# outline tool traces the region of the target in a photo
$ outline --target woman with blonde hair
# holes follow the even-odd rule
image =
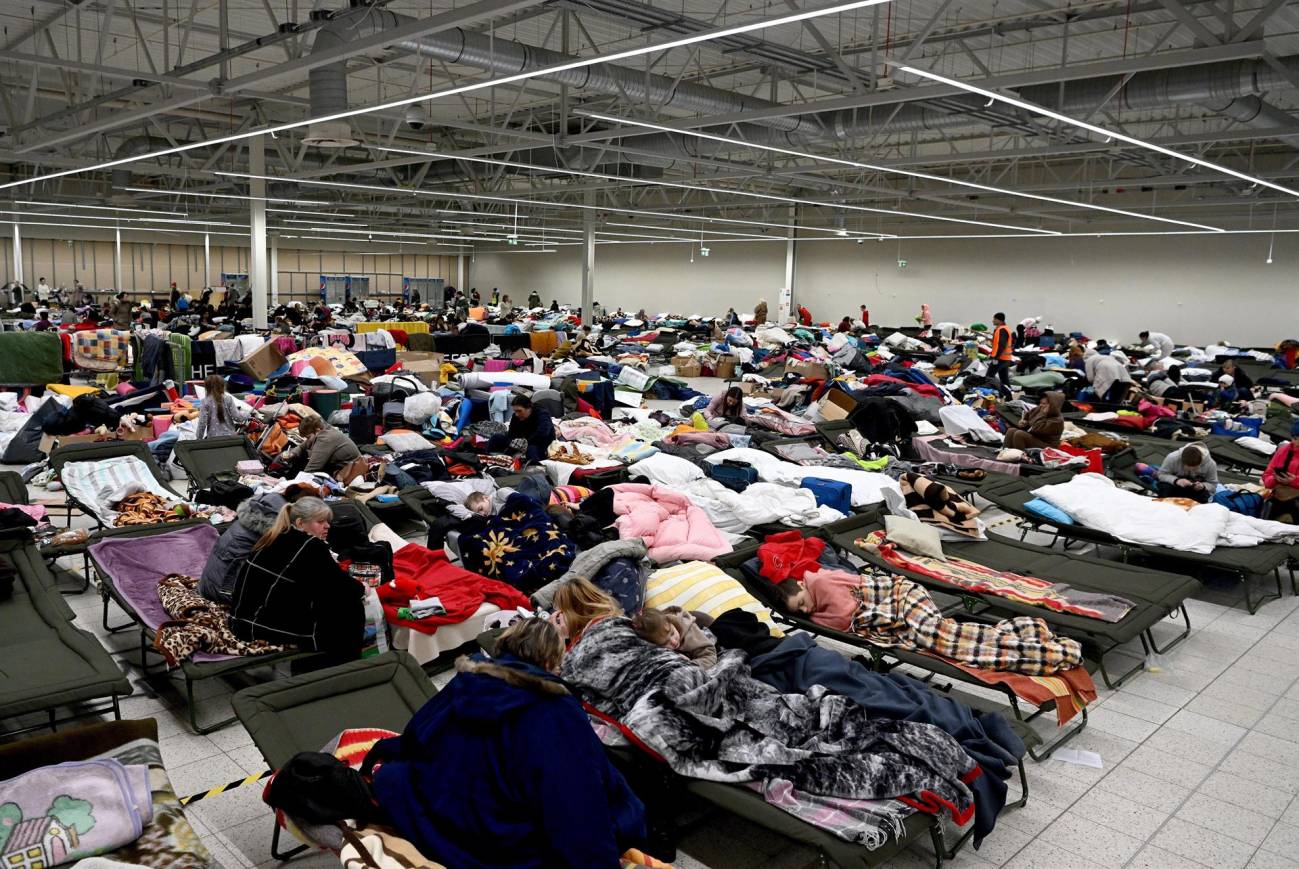
[[[570,647],[581,635],[589,625],[603,618],[620,616],[624,613],[616,600],[585,578],[579,577],[558,586],[554,595],[551,621]]]
[[[260,640],[323,653],[327,666],[359,658],[364,629],[363,587],[336,563],[326,541],[333,513],[324,500],[306,496],[282,508],[272,526],[255,544],[236,581],[232,598],[230,628],[239,638],[250,641]]]

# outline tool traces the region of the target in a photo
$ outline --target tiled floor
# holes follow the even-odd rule
[[[1158,663],[1158,671],[1142,672],[1117,691],[1102,690],[1087,729],[1069,745],[1100,754],[1102,770],[1053,760],[1029,766],[1030,800],[1025,808],[1007,810],[979,852],[968,849],[947,865],[958,867],[1129,867],[1299,868],[1299,599],[1290,594],[1250,616],[1240,606],[1236,589],[1208,590],[1189,603],[1194,633]],[[136,670],[138,633],[106,634],[100,623],[101,602],[94,591],[69,598],[80,626],[100,637],[119,657],[138,689],[122,706],[125,717],[153,717],[158,721],[163,757],[179,793],[197,792],[265,769],[246,731],[237,724],[203,737],[189,733],[176,682],[144,681]],[[692,827],[675,864],[684,869],[779,869],[817,865],[816,853],[728,815]],[[271,815],[260,799],[260,787],[243,787],[199,802],[188,812],[199,834],[226,869],[270,865]],[[202,687],[204,717],[228,713],[229,684]],[[926,841],[885,864],[898,867],[933,866],[933,854]],[[337,865],[335,860],[320,855],[298,858],[293,864]],[[1177,629],[1171,624],[1155,629],[1170,637]]]

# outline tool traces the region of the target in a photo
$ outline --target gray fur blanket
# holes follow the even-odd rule
[[[864,708],[817,685],[804,694],[783,694],[753,678],[741,652],[724,652],[717,665],[704,671],[674,652],[649,644],[634,633],[627,618],[608,618],[590,625],[564,659],[560,676],[589,704],[617,721],[664,758],[675,772],[689,777],[728,782],[787,780],[799,791],[822,796],[856,799],[902,799],[911,806],[932,812],[946,807],[960,824],[972,813],[973,796],[966,784],[981,770],[952,737],[933,725],[870,718]]]

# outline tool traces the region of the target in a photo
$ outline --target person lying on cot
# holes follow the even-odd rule
[[[1182,497],[1205,503],[1211,500],[1217,489],[1219,481],[1217,467],[1207,448],[1201,444],[1190,444],[1168,454],[1164,459],[1157,473],[1157,497]]]
[[[561,635],[549,621],[529,617],[509,627],[497,639],[494,658],[479,654],[457,660],[455,677],[417,712],[401,736],[378,742],[366,760],[380,763],[373,776],[373,795],[400,835],[412,842],[426,859],[460,869],[588,869],[618,869],[620,855],[630,847],[645,847],[648,836],[644,806],[608,758],[580,703],[557,677],[565,651]]]
[[[698,618],[695,614],[676,607],[668,607],[662,610],[646,607],[632,619],[632,626],[637,635],[649,642],[677,652],[702,668],[708,668],[716,664],[718,659],[715,641],[700,627]]]
[[[323,654],[318,663],[328,667],[360,658],[364,626],[363,587],[337,564],[326,541],[332,521],[332,509],[321,499],[308,496],[282,507],[272,527],[255,543],[236,580],[231,602],[230,629],[243,640],[263,640]]]

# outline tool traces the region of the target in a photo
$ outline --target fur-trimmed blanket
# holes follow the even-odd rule
[[[716,666],[705,671],[675,653],[638,638],[627,618],[609,618],[592,623],[565,657],[560,676],[592,706],[618,721],[645,745],[662,756],[675,772],[689,777],[730,782],[786,780],[805,793],[862,800],[899,799],[912,807],[933,813],[946,808],[961,825],[973,815],[973,796],[966,784],[982,771],[951,736],[932,725],[870,717],[862,707],[817,685],[803,694],[783,694],[753,678],[741,652],[724,653]],[[883,808],[878,826],[888,827]],[[884,840],[899,829],[882,830]]]

